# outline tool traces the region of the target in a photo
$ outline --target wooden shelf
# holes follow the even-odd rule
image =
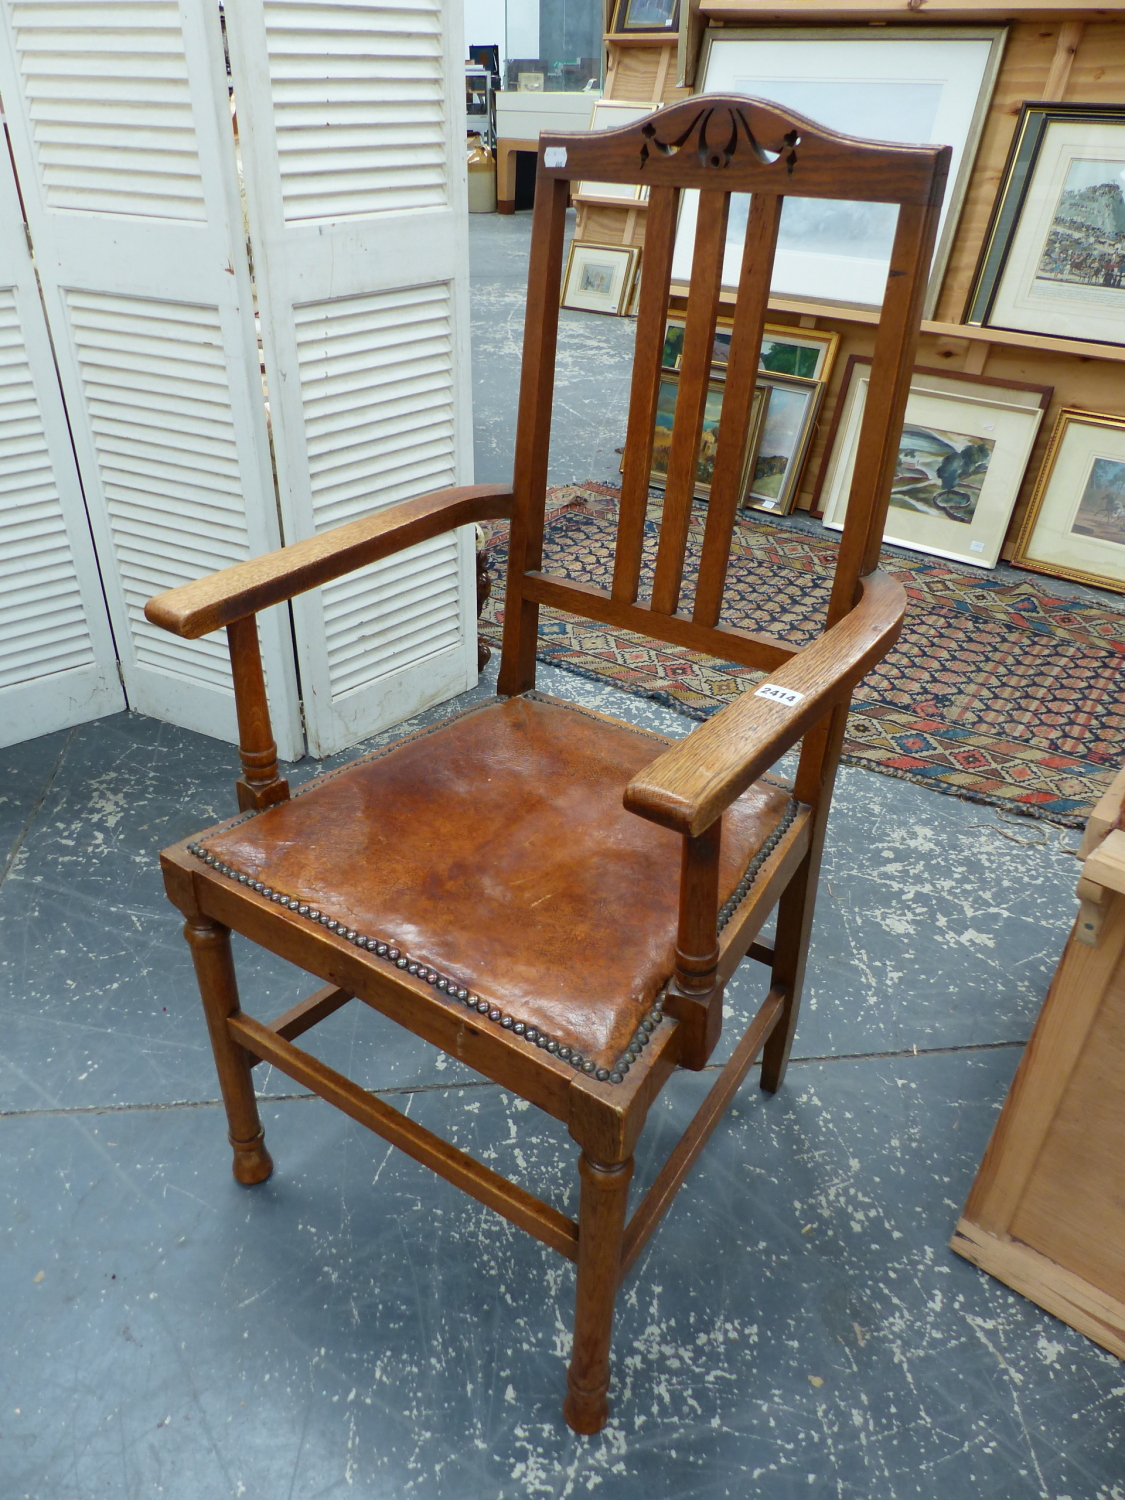
[[[924,334],[1084,359],[1125,363],[1125,346],[1076,340],[990,327],[924,320],[920,327]],[[878,309],[859,308],[772,295],[768,302],[770,310],[870,326],[878,324]],[[688,291],[687,283],[674,283],[670,287],[670,296],[686,298]],[[720,299],[725,308],[734,305],[734,295],[724,289]]]
[[[577,204],[586,204],[620,209],[625,212],[648,209],[648,199],[628,200],[579,192],[572,194],[572,203]]]
[[[1068,5],[1057,0],[1017,0],[1008,6],[990,0],[926,0],[864,0],[860,3],[828,5],[824,0],[708,0],[701,0],[699,14],[712,22],[759,25],[768,22],[779,25],[807,22],[836,26],[867,22],[888,24],[894,21],[916,22],[937,19],[947,22],[1045,21],[1050,20],[1125,21],[1125,8],[1118,6],[1096,8],[1086,5]]]
[[[603,43],[629,47],[638,46],[649,47],[674,46],[678,45],[678,34],[674,31],[644,34],[632,33],[614,34],[609,32],[603,36]]]

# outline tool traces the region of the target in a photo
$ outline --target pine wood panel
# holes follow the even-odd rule
[[[1012,25],[969,184],[934,316],[937,320],[957,322],[961,320],[1005,164],[1021,103],[1042,98],[1058,42],[1059,26],[1029,23]]]
[[[1122,1081],[1125,1077],[1125,975],[1119,971],[1106,994],[1010,1226],[1011,1234],[1120,1300],[1125,1301],[1125,1193],[1113,1187],[1122,1181],[1121,1155],[1125,1136],[1125,1099],[1122,1095]]]
[[[1125,833],[1111,829],[1084,859],[1080,885],[1099,893],[1106,913],[1095,936],[1083,935],[1081,918],[1071,934],[954,1234],[950,1247],[1120,1356],[1125,1354],[1125,1199],[1122,1163],[1125,1133]],[[1122,780],[1119,776],[1111,806],[1099,805],[1101,820],[1120,820]],[[1091,819],[1085,845],[1095,830]]]
[[[1088,22],[1084,30],[1067,83],[1065,98],[1068,102],[1119,103],[1125,96],[1125,18]]]

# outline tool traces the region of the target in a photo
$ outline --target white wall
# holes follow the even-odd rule
[[[495,44],[500,46],[501,70],[510,51],[505,44],[505,0],[464,0],[465,36],[466,55],[469,46]],[[538,32],[538,0],[512,0],[513,9],[533,11],[536,36]]]
[[[507,35],[506,56],[514,58],[538,58],[540,45],[539,0],[507,0]]]

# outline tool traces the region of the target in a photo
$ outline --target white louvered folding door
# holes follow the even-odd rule
[[[124,697],[47,330],[7,152],[0,159],[0,746],[21,741],[124,708]]]
[[[467,310],[468,272],[460,7],[455,0],[239,0],[228,9],[229,40],[258,289],[282,512],[287,538],[301,538],[427,490],[472,480]],[[430,541],[295,601],[294,614],[310,750],[327,754],[475,683],[475,591],[470,530]]]
[[[217,4],[197,0],[0,0],[0,88],[7,106],[13,148],[129,702],[145,713],[225,739],[237,739],[229,665],[222,635],[180,642],[145,622],[142,607],[151,594],[281,544]],[[303,746],[288,617],[283,607],[261,616],[262,649],[279,747],[285,757],[300,756]]]

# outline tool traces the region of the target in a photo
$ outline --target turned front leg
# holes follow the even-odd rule
[[[674,973],[664,1009],[680,1023],[681,1048],[678,1060],[683,1067],[696,1070],[704,1068],[720,1036],[722,1017],[722,987],[716,983],[719,952],[717,924],[721,819],[717,818],[702,834],[683,838],[679,914]]]
[[[260,810],[290,798],[288,782],[280,775],[277,757],[277,747],[273,737],[260,652],[256,616],[251,615],[227,625],[227,634],[234,684],[242,773],[236,784],[239,808],[244,811]]]
[[[238,1013],[240,1008],[228,928],[201,915],[188,919],[183,930],[191,950],[228,1121],[228,1138],[234,1152],[232,1170],[236,1180],[247,1186],[266,1181],[274,1168],[266,1147],[252,1082],[250,1056],[231,1038],[226,1024],[227,1018]]]
[[[563,1412],[568,1425],[577,1432],[590,1435],[601,1430],[608,1418],[609,1361],[614,1303],[620,1271],[629,1182],[633,1171],[633,1157],[619,1164],[600,1164],[583,1151],[579,1163],[580,1189],[578,1260],[574,1340]]]

